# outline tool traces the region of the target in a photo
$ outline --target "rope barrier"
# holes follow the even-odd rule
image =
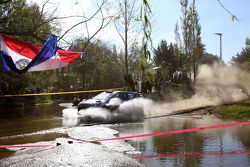
[[[11,148],[36,148],[47,147],[51,147],[54,145],[0,145],[0,148],[10,149]]]
[[[247,122],[240,122],[228,124],[223,124],[219,125],[211,126],[196,128],[184,129],[178,130],[174,130],[159,132],[145,134],[141,134],[128,136],[119,137],[103,139],[93,140],[82,140],[82,142],[98,142],[109,141],[122,140],[129,139],[142,138],[158,136],[169,135],[175,134],[188,133],[198,131],[208,130],[215,129],[219,129],[223,128],[236,126],[243,125],[249,125],[250,123],[250,121],[245,121]]]
[[[79,140],[77,141],[84,142],[88,142],[96,144],[102,141],[109,141],[120,140],[138,138],[142,138],[155,136],[168,135],[173,134],[188,133],[196,131],[200,131],[213,129],[217,129],[242,125],[249,125],[250,121],[246,121],[248,122],[239,122],[228,124],[224,124],[212,126],[202,127],[198,128],[194,128],[178,130],[173,130],[161,132],[152,133],[135,135],[120,137],[115,138],[111,138],[95,140]],[[200,156],[221,155],[248,155],[250,154],[250,150],[235,150],[223,151],[219,150],[219,151],[196,152],[191,152],[171,153],[152,155],[132,156],[129,156],[130,158],[137,159],[162,158],[165,157],[172,157],[172,158],[184,156]],[[11,148],[23,148],[21,149],[28,148],[38,148],[51,147],[55,145],[0,145],[0,148],[10,149]],[[62,145],[59,143],[57,143],[57,146]],[[70,145],[74,142],[69,142]]]
[[[110,88],[112,89],[107,89],[93,90],[77,91],[66,92],[62,92],[46,93],[42,93],[26,94],[16,94],[4,95],[0,95],[0,99],[2,97],[23,97],[27,96],[25,97],[30,96],[40,96],[55,95],[73,94],[88,93],[93,93],[106,91],[113,90],[122,90],[125,88]]]

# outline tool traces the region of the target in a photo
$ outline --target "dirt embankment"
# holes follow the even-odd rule
[[[250,118],[250,99],[249,99],[247,100],[246,100],[229,104],[220,105],[218,106],[212,106],[200,107],[192,108],[184,110],[177,111],[171,114],[172,115],[176,115],[189,116],[202,118],[203,117],[217,117],[225,119],[247,120],[249,120]]]

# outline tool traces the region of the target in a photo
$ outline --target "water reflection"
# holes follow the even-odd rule
[[[203,152],[203,149],[204,141],[202,137],[199,133],[183,133],[185,134],[177,135],[170,135],[154,137],[152,139],[152,147],[154,148],[154,152],[158,154],[173,153],[189,152],[194,151]],[[159,119],[157,120],[149,120],[147,124],[146,124],[148,129],[149,128],[151,132],[164,131],[176,129],[186,129],[193,128],[195,125],[192,119]],[[179,165],[188,166],[200,166],[201,160],[200,158],[195,158],[182,156],[182,157],[175,158],[171,158],[171,162],[173,166],[181,166]],[[163,158],[165,157],[159,159],[159,163],[166,165],[169,163],[170,159],[168,157]],[[153,126],[157,121],[158,126]],[[147,162],[147,161],[144,163],[149,163],[151,164],[153,162]]]
[[[18,144],[33,143],[41,141],[51,141],[56,139],[57,138],[64,137],[68,137],[68,135],[67,134],[55,133],[49,133],[47,134],[40,134],[25,136],[19,136],[1,137],[0,140],[0,145],[14,145]],[[7,149],[0,149],[0,160],[4,158],[8,157],[15,153],[15,151],[11,151]]]
[[[1,108],[0,113],[0,137],[4,136],[15,135],[26,133],[37,132],[35,131],[53,128],[62,126],[62,122],[61,118],[62,112],[62,107],[61,107],[57,104],[50,104],[52,105],[40,106],[16,107],[17,108]]]
[[[250,166],[249,155],[247,154],[225,154],[230,150],[248,150],[250,145],[250,141],[248,140],[250,127],[249,125],[243,125],[243,126],[221,129],[216,129],[171,135],[160,136],[137,140],[131,140],[130,143],[143,153],[143,155],[148,155],[169,154],[170,156],[155,158],[149,158],[138,160],[147,166],[166,166],[175,167],[184,166],[188,167],[199,166]],[[198,119],[175,117],[164,117],[166,118],[161,118],[146,120],[138,128],[138,124],[129,124],[124,129],[121,127],[117,128],[121,131],[123,137],[123,133],[127,129],[133,130],[134,129],[139,133],[148,133],[172,130],[193,128],[196,127],[202,127],[230,123],[230,121],[224,121],[215,118],[203,119]],[[210,151],[219,151],[219,154],[202,154]],[[127,132],[125,135],[129,135]]]
[[[241,141],[241,143],[245,148],[246,149],[250,149],[250,126],[246,126],[243,128],[236,128],[232,129],[232,135],[233,139]]]
[[[199,166],[250,166],[250,156],[246,154],[237,155],[223,154],[224,151],[233,150],[250,150],[250,125],[243,125],[241,126],[221,129],[217,129],[170,135],[160,136],[134,140],[129,141],[136,149],[141,151],[143,155],[171,154],[176,156],[167,156],[159,158],[140,159],[139,161],[147,166],[162,166],[175,167],[184,166],[188,167]],[[62,118],[62,112],[63,108],[56,104],[51,105],[30,107],[10,108],[0,109],[0,144],[12,144],[32,142],[43,140],[51,140],[61,135],[57,136],[35,135],[31,138],[17,138],[9,140],[9,138],[2,138],[6,136],[16,135],[34,132],[42,130],[65,126],[74,126],[80,123],[77,118],[75,119],[68,119]],[[216,118],[198,119],[178,117],[164,117],[162,118],[157,118],[144,120],[144,122],[136,123],[127,123],[110,125],[110,127],[120,131],[121,136],[164,131],[209,126],[230,123],[233,121],[224,121]],[[14,154],[10,151],[5,150],[0,152],[0,158]],[[202,155],[202,153],[211,151],[221,151],[222,153],[214,155],[206,154]],[[179,156],[180,153],[190,153],[189,156],[183,154]],[[199,154],[190,154],[197,151]]]
[[[25,134],[53,128],[62,127],[62,108],[57,104],[51,104],[49,105],[31,106],[23,107],[1,108],[0,111],[0,145],[6,145],[19,144],[32,143],[42,141],[48,141],[53,140],[59,137],[68,137],[63,134],[52,134],[54,133],[44,134],[30,135],[26,136]],[[10,151],[6,149],[0,149],[0,159],[7,157],[15,153],[14,151]]]
[[[62,122],[62,126],[65,127],[72,127],[78,124],[79,122],[80,121],[76,118],[67,118],[63,117]]]

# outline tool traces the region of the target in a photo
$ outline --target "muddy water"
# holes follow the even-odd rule
[[[237,127],[233,127],[222,129],[217,129],[188,133],[154,137],[137,140],[132,140],[128,141],[138,150],[142,152],[141,156],[148,155],[164,155],[160,157],[138,159],[143,165],[157,167],[166,166],[173,167],[186,166],[190,167],[197,166],[250,166],[250,158],[249,154],[239,154],[231,152],[233,151],[250,151],[250,124]],[[56,104],[41,106],[34,107],[18,108],[0,109],[0,145],[5,144],[13,144],[30,143],[40,141],[48,141],[60,137],[67,137],[62,134],[38,134],[30,136],[25,136],[25,134],[43,130],[56,128],[65,126],[62,116],[62,112],[63,108]],[[144,122],[136,123],[130,123],[110,125],[110,127],[120,131],[120,136],[136,134],[148,133],[179,129],[183,129],[208,126],[228,123],[232,123],[234,121],[225,121],[215,118],[200,119],[180,117],[165,117],[161,118],[157,118],[144,120]],[[0,149],[0,159],[12,155],[14,152],[2,149]],[[205,154],[211,151],[219,151],[221,154]],[[77,123],[82,126],[83,122],[75,122],[71,125]],[[17,137],[11,137],[16,135],[20,135]],[[71,126],[69,122],[67,126]]]
[[[59,137],[64,137],[64,134],[60,134],[52,133],[54,134],[43,135],[39,134],[30,136],[26,136],[24,135],[39,131],[53,128],[62,127],[62,112],[61,112],[63,108],[56,104],[51,104],[47,105],[31,106],[24,107],[20,107],[0,108],[0,145],[23,144],[27,143],[31,143],[41,141],[49,141]],[[0,159],[13,155],[14,151],[10,151],[6,149],[0,149]]]
[[[46,129],[60,127],[62,126],[62,112],[61,112],[63,108],[61,107],[57,104],[48,104],[50,105],[29,106],[25,107],[21,107],[1,108],[0,111],[0,137],[14,135],[16,135],[33,132]]]
[[[141,156],[150,155],[155,155],[156,157],[152,158],[147,158],[143,157],[138,160],[146,166],[163,167],[176,167],[183,166],[187,167],[202,166],[229,166],[233,167],[238,166],[250,166],[250,157],[249,152],[246,154],[235,153],[234,151],[250,151],[250,125],[245,125],[243,126],[226,128],[224,129],[217,129],[188,133],[154,137],[144,139],[130,140],[129,142],[135,147],[142,152]],[[231,123],[233,121],[225,121],[215,118],[200,119],[177,117],[167,117],[163,118],[157,118],[143,121],[145,123],[129,124],[125,124],[121,126],[115,126],[115,128],[121,132],[121,136],[144,133],[149,133],[180,129],[185,129],[197,127],[202,127],[220,124]],[[162,155],[160,157],[156,156]]]

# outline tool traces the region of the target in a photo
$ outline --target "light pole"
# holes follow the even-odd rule
[[[215,34],[220,36],[220,61],[222,61],[222,33],[215,33]]]

